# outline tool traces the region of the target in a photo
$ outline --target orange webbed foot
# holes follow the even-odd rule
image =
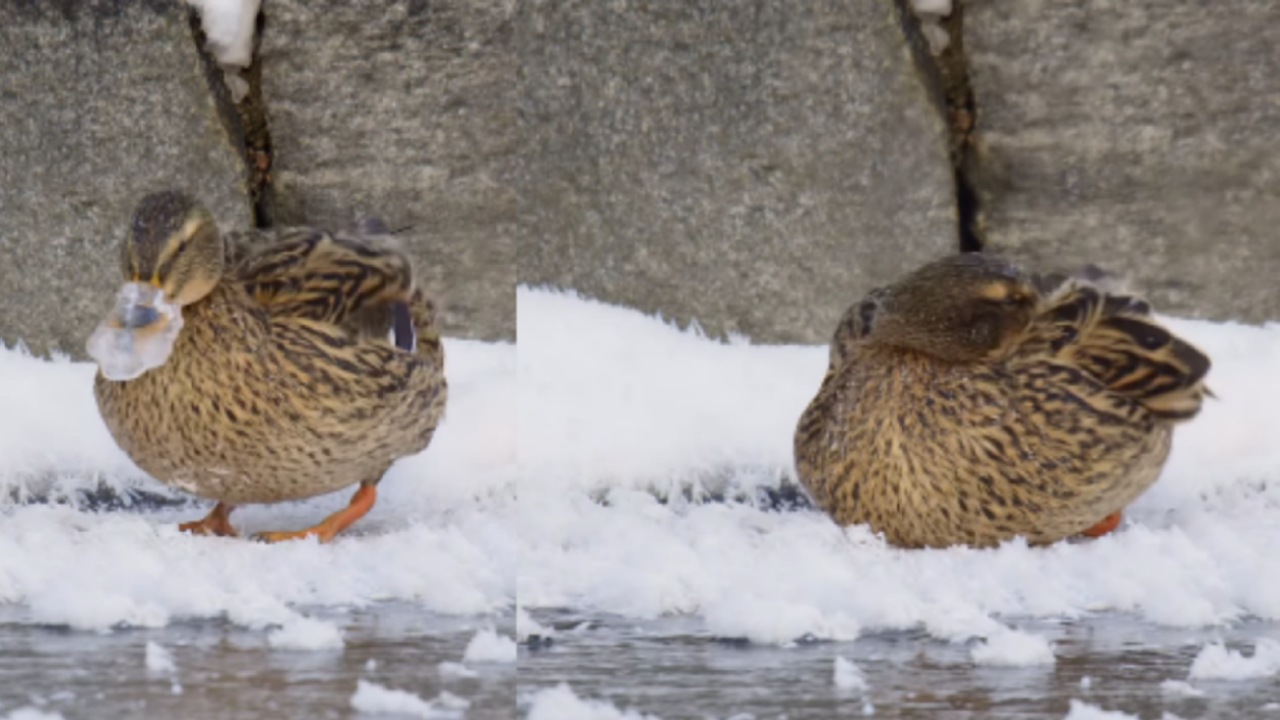
[[[252,537],[256,540],[270,543],[315,537],[322,543],[330,542],[341,532],[365,515],[372,508],[376,501],[376,485],[362,483],[347,507],[332,514],[313,527],[297,531],[270,531],[257,533]]]
[[[218,502],[207,516],[200,520],[182,523],[178,527],[179,531],[192,533],[198,535],[207,535],[227,537],[237,537],[238,533],[229,521],[229,515],[235,507],[221,502]]]
[[[1122,519],[1123,515],[1122,511],[1116,511],[1089,528],[1081,532],[1082,536],[1090,538],[1096,538],[1104,536],[1116,530]]]

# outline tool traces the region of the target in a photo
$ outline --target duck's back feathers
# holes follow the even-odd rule
[[[1069,279],[1058,285],[1053,294],[1046,299],[1045,308],[1030,325],[1025,341],[1018,346],[1021,353],[1046,354],[1057,362],[1074,366],[1099,381],[1112,392],[1134,400],[1156,416],[1171,420],[1186,420],[1197,415],[1207,391],[1203,382],[1211,363],[1204,354],[1156,322],[1147,303],[1133,296],[1116,294],[1110,295],[1083,280]]]
[[[412,288],[412,273],[409,261],[399,252],[381,250],[362,240],[344,237],[317,230],[302,230],[283,236],[276,243],[259,248],[237,266],[237,277],[257,302],[272,314],[306,318],[340,325],[349,317],[369,305],[387,306],[391,302],[407,300]]]

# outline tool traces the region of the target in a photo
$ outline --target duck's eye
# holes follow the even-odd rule
[[[1032,294],[1024,292],[1018,292],[1011,295],[1008,302],[1017,307],[1026,307],[1035,305],[1036,301],[1036,297]]]

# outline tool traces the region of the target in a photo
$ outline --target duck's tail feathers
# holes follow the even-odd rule
[[[414,352],[425,360],[433,364],[443,366],[444,356],[435,302],[420,288],[414,288],[407,305],[408,315],[411,322],[415,343]]]

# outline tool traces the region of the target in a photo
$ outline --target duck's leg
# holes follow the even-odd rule
[[[1081,535],[1091,538],[1098,538],[1113,532],[1119,525],[1122,519],[1123,515],[1122,511],[1116,511],[1089,528],[1081,532]]]
[[[254,535],[254,539],[266,542],[276,542],[288,540],[302,539],[313,536],[323,543],[328,542],[367,513],[376,502],[376,481],[363,481],[347,507],[330,515],[313,527],[298,531],[261,532]]]
[[[180,531],[201,535],[207,535],[233,537],[239,535],[229,521],[229,516],[235,506],[222,502],[218,502],[207,516],[200,520],[183,523],[178,526]]]

